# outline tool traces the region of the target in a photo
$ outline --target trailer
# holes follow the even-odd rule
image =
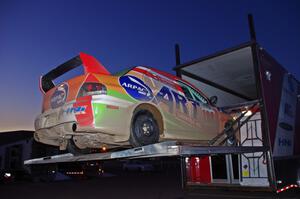
[[[180,63],[180,53],[178,44],[175,48],[176,54],[177,65],[174,69],[177,75],[199,87],[209,95],[218,95],[218,107],[230,108],[230,104],[241,103],[246,103],[257,99],[260,103],[260,110],[244,125],[239,130],[239,146],[262,146],[266,147],[268,152],[267,156],[260,152],[254,152],[249,154],[209,156],[192,156],[186,160],[186,170],[185,181],[187,186],[192,187],[214,185],[262,187],[274,190],[283,191],[285,186],[290,188],[299,187],[300,183],[300,82],[274,59],[256,40],[252,16],[248,16],[251,37],[250,41],[205,57],[182,63]],[[246,119],[240,119],[241,122]]]
[[[189,158],[208,157],[209,154],[212,157],[216,155],[239,155],[237,154],[249,155],[253,153],[261,153],[269,156],[269,152],[266,147],[262,146],[206,146],[200,145],[196,143],[189,143],[174,141],[166,141],[164,142],[128,149],[124,149],[119,151],[109,152],[96,153],[77,155],[70,153],[49,156],[38,158],[31,159],[24,161],[24,164],[33,166],[38,165],[52,165],[51,170],[53,170],[55,164],[60,163],[71,163],[103,161],[107,160],[138,159],[152,158],[167,157],[177,157],[180,162],[182,178],[181,177],[182,184],[182,188],[186,188],[186,170],[188,170],[186,163]]]

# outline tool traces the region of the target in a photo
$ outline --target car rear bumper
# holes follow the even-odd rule
[[[82,127],[78,127],[75,131],[74,126],[77,123],[69,122],[47,128],[43,128],[35,131],[34,135],[34,139],[39,142],[50,145],[57,146],[62,150],[67,150],[68,141],[71,139],[75,140],[77,148],[100,148],[104,146],[107,148],[112,148],[118,146],[123,146],[128,145],[127,136],[117,136],[113,134],[105,133],[105,130],[100,128]]]
[[[72,101],[60,107],[46,111],[38,116],[35,121],[35,139],[39,142],[60,147],[61,151],[65,149],[70,138],[77,138],[81,146],[90,148],[101,145],[101,143],[117,145],[123,145],[123,143],[128,141],[133,103],[114,97],[103,95],[93,96],[91,100],[78,102]],[[85,107],[84,111],[81,110],[82,107]],[[80,108],[80,112],[76,110]]]
[[[68,140],[72,137],[72,129],[73,123],[71,122],[67,123],[65,123],[57,125],[52,127],[46,128],[42,128],[35,131],[34,135],[34,139],[38,142],[40,142],[46,144],[55,146],[59,146],[61,150],[65,150],[66,149]]]

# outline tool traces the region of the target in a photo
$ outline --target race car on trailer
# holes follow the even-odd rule
[[[110,148],[129,145],[136,147],[155,143],[166,140],[186,140],[207,143],[224,129],[225,123],[231,119],[230,115],[226,114],[214,105],[218,99],[214,97],[208,98],[198,89],[188,82],[180,78],[153,68],[141,66],[137,66],[113,75],[108,72],[104,66],[93,57],[80,52],[80,55],[59,66],[40,78],[40,88],[43,94],[43,101],[42,112],[35,121],[35,132],[34,137],[36,141],[51,145],[58,146],[62,150],[68,149],[71,153],[84,152],[92,148]],[[84,67],[84,74],[75,77],[56,85],[53,80],[81,65]]]

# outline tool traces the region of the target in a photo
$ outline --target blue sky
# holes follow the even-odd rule
[[[73,57],[82,51],[91,54],[97,58],[106,66],[109,71],[114,72],[135,65],[147,65],[173,73],[172,69],[175,65],[174,50],[174,44],[178,42],[181,46],[183,62],[213,53],[249,40],[247,21],[247,14],[251,12],[254,16],[257,38],[260,44],[294,75],[299,79],[300,75],[299,61],[297,59],[300,55],[300,1],[295,0],[279,1],[262,1],[258,0],[246,1],[215,0],[206,1],[202,0],[160,1],[126,0],[70,1],[46,0],[34,1],[30,0],[24,1],[0,0],[0,78],[1,96],[0,131],[20,129],[33,129],[33,122],[41,107],[41,94],[38,88],[38,80],[40,75]]]

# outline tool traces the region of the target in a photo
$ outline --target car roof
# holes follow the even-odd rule
[[[181,78],[166,72],[162,71],[158,69],[147,66],[136,66],[131,69],[132,70],[133,70],[138,67],[141,68],[145,68],[149,69],[148,72],[152,72],[152,73],[154,72],[159,74],[169,79],[176,81],[176,82],[179,81],[184,82],[182,83],[186,84],[194,89],[198,92],[200,93],[209,101],[207,96],[199,89],[195,86],[187,81]],[[138,71],[144,73],[146,72]]]

